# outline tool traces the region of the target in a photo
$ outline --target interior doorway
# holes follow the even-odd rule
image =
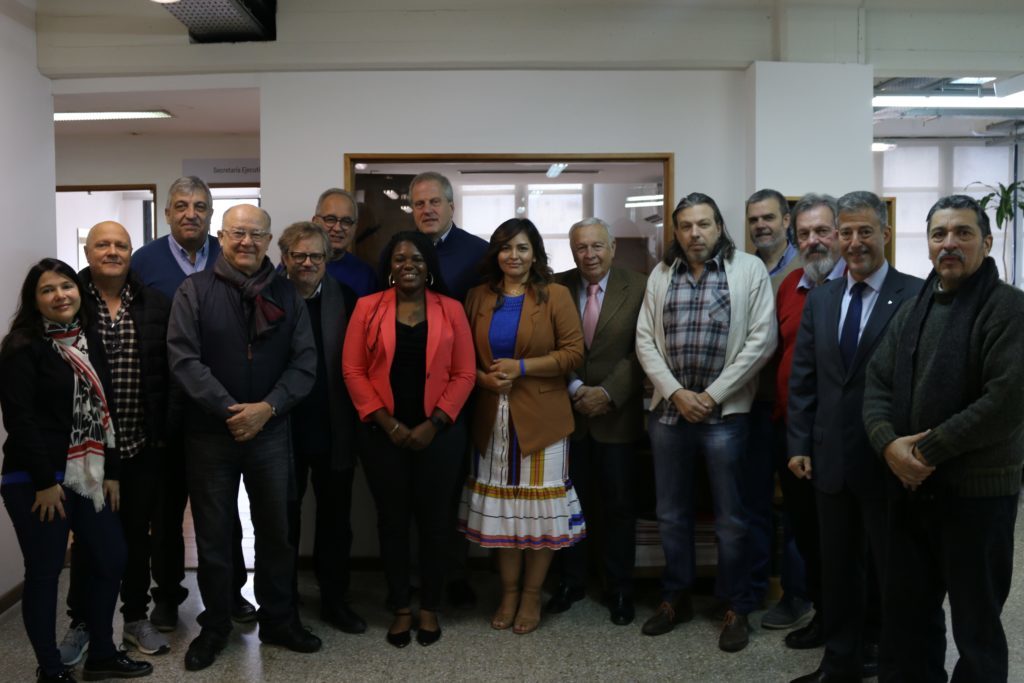
[[[90,228],[99,222],[111,220],[119,222],[127,229],[134,249],[153,239],[156,233],[154,198],[156,194],[156,186],[152,184],[133,184],[127,185],[56,186],[56,219],[57,257],[79,270],[87,265],[84,254],[85,239]]]

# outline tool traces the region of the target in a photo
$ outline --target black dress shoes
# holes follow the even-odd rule
[[[197,671],[209,667],[215,660],[216,656],[226,645],[226,639],[206,631],[202,631],[190,644],[185,656],[185,668],[190,671]]]
[[[440,626],[436,630],[431,631],[421,628],[417,630],[416,641],[422,646],[428,646],[433,644],[440,640],[442,634],[442,630]]]
[[[239,593],[232,599],[231,619],[238,623],[250,623],[256,621],[257,617],[257,608]]]
[[[37,674],[36,683],[76,683],[72,669],[67,668],[57,674],[53,675],[47,675],[42,672],[42,669],[37,669]]]
[[[447,600],[450,605],[457,609],[471,609],[475,607],[476,603],[476,594],[466,579],[458,579],[450,582],[447,586],[446,590]]]
[[[367,625],[364,619],[354,612],[347,603],[338,603],[330,607],[324,607],[321,612],[322,619],[326,621],[344,633],[355,634],[361,634],[366,631]]]
[[[403,630],[395,632],[390,631],[395,626],[394,622],[386,633],[386,641],[391,645],[400,649],[408,646],[411,642],[412,616],[411,611],[407,609],[394,612],[395,621],[404,618],[408,618],[408,627]],[[437,637],[435,640],[440,638],[440,627],[436,633]]]
[[[802,676],[792,680],[791,683],[860,683],[860,678],[857,676],[853,676],[846,674],[838,674],[825,672],[820,669],[812,673]]]
[[[635,611],[632,599],[628,596],[620,593],[610,596],[609,601],[609,605],[610,619],[613,624],[620,625],[627,625],[633,622],[635,615]]]
[[[662,635],[671,631],[676,624],[685,623],[694,619],[694,612],[691,597],[687,591],[677,596],[674,600],[661,602],[655,613],[642,625],[642,634],[653,636]]]
[[[304,653],[310,653],[318,651],[322,644],[320,639],[314,635],[295,618],[287,623],[268,629],[261,626],[259,632],[259,639],[265,644],[281,646],[295,652]]]
[[[572,588],[565,584],[559,584],[556,590],[545,606],[545,611],[550,614],[556,614],[564,612],[570,609],[573,603],[577,602],[585,597],[585,590],[581,587]]]
[[[146,676],[152,673],[153,669],[151,663],[132,660],[122,651],[113,656],[102,660],[87,660],[83,668],[83,680],[88,681],[102,680],[110,678],[133,678]]]
[[[810,623],[804,627],[793,631],[786,635],[784,641],[786,646],[793,649],[812,649],[824,645],[825,641],[823,625],[822,621],[817,612]]]

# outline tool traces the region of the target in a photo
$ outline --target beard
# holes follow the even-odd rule
[[[837,262],[837,257],[820,245],[802,255],[805,263],[804,268],[805,273],[814,281],[818,283],[822,282],[831,272],[834,268]],[[819,258],[809,258],[815,255]]]

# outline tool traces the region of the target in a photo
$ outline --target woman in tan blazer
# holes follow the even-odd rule
[[[575,544],[586,532],[577,495],[568,480],[568,441],[574,422],[565,376],[582,362],[583,338],[577,308],[566,288],[553,282],[542,240],[536,227],[527,219],[511,219],[500,225],[492,236],[483,264],[485,283],[469,291],[465,306],[476,346],[478,388],[471,425],[474,455],[460,511],[460,530],[480,546],[497,548],[503,592],[501,603],[492,620],[491,627],[526,634],[536,629],[540,620],[540,590],[555,550]]]

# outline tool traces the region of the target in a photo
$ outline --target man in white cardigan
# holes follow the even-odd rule
[[[694,616],[689,590],[695,576],[694,525],[694,463],[699,452],[705,455],[710,482],[718,547],[717,597],[728,605],[718,646],[729,653],[743,649],[749,641],[748,614],[756,608],[751,588],[747,544],[747,513],[743,505],[741,468],[747,443],[749,411],[756,391],[758,371],[769,359],[777,346],[777,327],[771,281],[762,260],[736,250],[715,200],[697,192],[682,199],[673,213],[674,239],[664,259],[650,275],[638,324],[636,343],[638,359],[654,386],[649,423],[656,487],[658,525],[666,560],[662,581],[662,601],[656,613],[643,625],[643,634],[660,635]]]

